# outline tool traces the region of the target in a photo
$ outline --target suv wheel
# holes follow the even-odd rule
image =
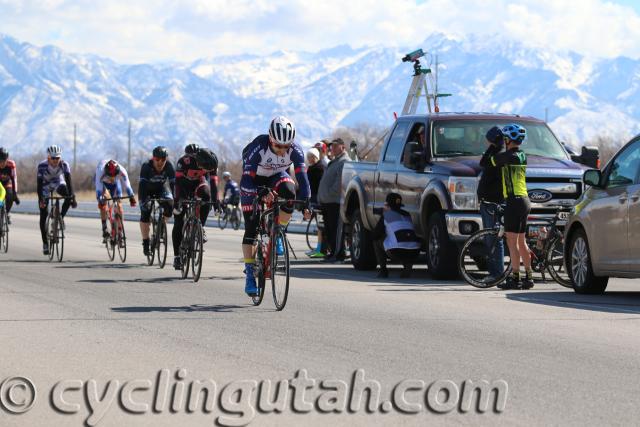
[[[576,231],[572,237],[569,249],[568,272],[571,278],[575,292],[581,294],[601,294],[605,291],[608,281],[608,277],[600,277],[594,275],[591,262],[588,243],[585,232],[581,229]]]
[[[450,240],[446,226],[443,212],[435,212],[429,218],[426,235],[427,239],[427,262],[429,270],[433,277],[439,279],[448,279],[457,277],[458,271],[456,266],[456,262],[458,257],[456,247]]]
[[[376,268],[377,264],[373,243],[370,232],[364,227],[361,216],[361,211],[358,209],[353,212],[351,219],[351,238],[350,253],[352,264],[356,270],[372,270]]]

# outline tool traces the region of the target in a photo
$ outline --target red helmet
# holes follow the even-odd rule
[[[110,160],[105,164],[104,169],[105,176],[106,175],[112,177],[113,177],[117,176],[120,172],[120,167],[118,163],[114,160]]]

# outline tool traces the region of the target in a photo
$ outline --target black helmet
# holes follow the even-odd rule
[[[152,153],[153,157],[163,159],[168,157],[168,151],[166,147],[162,146],[158,146],[154,148]]]
[[[212,170],[217,169],[218,161],[217,157],[213,151],[209,149],[205,148],[201,148],[196,152],[195,157],[197,165],[202,169],[207,170]]]
[[[497,126],[494,126],[488,130],[485,136],[487,140],[491,143],[495,144],[500,145],[503,143],[503,139],[504,135],[501,129]]]
[[[9,153],[7,149],[3,147],[0,147],[0,161],[3,161],[8,159],[9,155]]]
[[[196,154],[199,149],[200,148],[198,144],[192,143],[193,144],[188,144],[185,148],[185,154]]]

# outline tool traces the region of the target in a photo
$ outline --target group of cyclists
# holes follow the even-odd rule
[[[195,144],[187,145],[182,156],[172,165],[167,147],[158,146],[153,149],[151,158],[141,166],[137,201],[126,168],[114,159],[103,160],[98,163],[95,174],[95,192],[102,225],[103,244],[109,237],[107,226],[107,200],[115,198],[122,198],[125,191],[131,207],[139,205],[143,253],[148,256],[150,249],[150,227],[151,199],[161,200],[165,219],[175,217],[172,237],[174,252],[173,268],[181,269],[180,247],[185,214],[182,201],[193,199],[200,200],[200,222],[204,225],[212,207],[218,210],[230,205],[241,203],[245,222],[245,229],[242,241],[242,251],[245,267],[245,293],[254,297],[258,292],[254,272],[255,246],[258,218],[253,212],[254,201],[259,195],[266,204],[277,198],[291,200],[309,200],[310,192],[302,147],[295,142],[296,132],[293,122],[281,115],[271,120],[268,133],[257,136],[242,152],[243,170],[240,186],[235,182],[228,171],[223,172],[222,176],[225,183],[222,204],[218,197],[218,158],[212,150]],[[46,222],[50,197],[56,195],[65,198],[60,213],[63,219],[71,207],[77,207],[70,166],[62,157],[61,146],[53,145],[47,148],[47,158],[37,165],[37,194],[40,213],[40,228],[43,245],[43,254],[48,255],[50,250],[47,238]],[[0,148],[0,206],[5,205],[9,212],[13,202],[19,204],[16,167],[5,148]],[[285,226],[289,222],[293,209],[284,205],[279,224]],[[293,165],[296,181],[286,172]],[[307,204],[302,209],[307,220],[310,215]],[[282,242],[277,241],[278,251],[282,250]]]

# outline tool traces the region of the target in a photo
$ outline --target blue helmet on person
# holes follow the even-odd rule
[[[527,133],[525,128],[517,124],[513,123],[507,125],[502,128],[502,132],[505,138],[516,144],[521,144],[527,138]]]

